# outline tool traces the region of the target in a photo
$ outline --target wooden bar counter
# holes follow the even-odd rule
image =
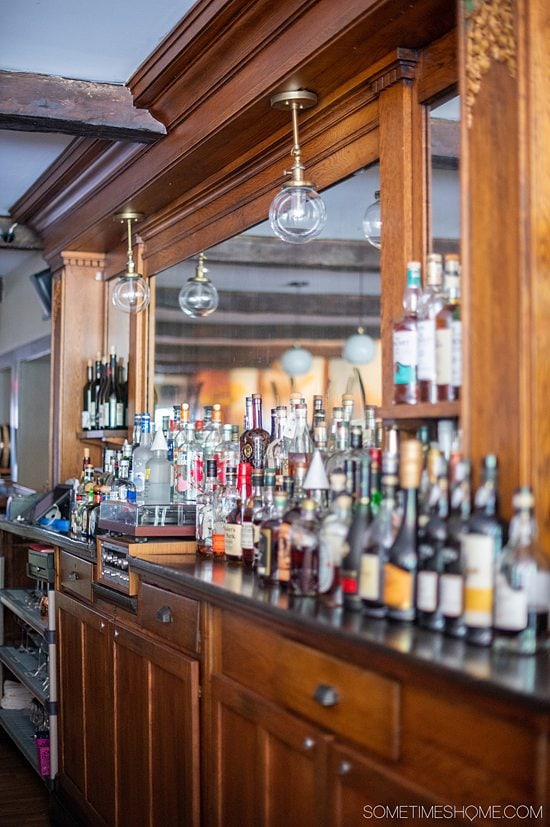
[[[458,823],[492,824],[497,817],[528,824],[548,823],[548,737],[550,717],[550,655],[530,657],[503,656],[407,625],[373,620],[306,598],[293,599],[280,589],[263,589],[243,566],[196,559],[193,555],[148,555],[144,543],[144,556],[130,556],[130,566],[140,580],[137,600],[94,588],[82,589],[86,570],[73,579],[60,579],[57,596],[60,705],[60,767],[56,796],[87,824],[208,825],[355,825],[370,819],[383,823],[431,824],[443,819]],[[41,530],[2,523],[2,535],[26,533],[54,543],[65,559],[90,565],[89,576],[94,577],[89,546]]]

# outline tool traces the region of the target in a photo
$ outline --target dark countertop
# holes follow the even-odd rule
[[[335,649],[351,643],[358,652],[363,650],[367,657],[381,654],[394,660],[403,660],[417,668],[428,669],[482,690],[489,695],[500,696],[529,706],[533,711],[550,712],[550,653],[541,653],[534,656],[517,656],[510,654],[496,654],[491,649],[476,647],[417,627],[413,624],[365,618],[361,613],[344,611],[341,607],[332,607],[312,598],[294,598],[279,588],[261,588],[252,572],[237,564],[200,560],[191,555],[172,556],[150,555],[146,559],[135,556],[130,557],[131,568],[138,573],[160,577],[165,585],[182,586],[206,598],[213,597],[218,604],[251,610],[266,619],[271,618],[291,631],[310,631],[330,638]]]
[[[446,677],[481,690],[489,696],[506,698],[535,711],[550,713],[550,653],[545,652],[534,656],[497,655],[491,649],[479,648],[419,628],[412,624],[369,619],[356,612],[348,612],[311,598],[293,598],[279,588],[261,588],[252,572],[241,565],[197,559],[194,554],[149,554],[145,542],[143,558],[136,553],[130,557],[130,566],[136,573],[160,579],[163,585],[176,591],[182,588],[198,597],[211,598],[218,604],[229,608],[244,609],[267,621],[271,620],[298,638],[323,635],[333,651],[356,655],[358,662],[368,664],[370,658],[383,658],[388,665],[404,662],[410,667]],[[27,539],[54,545],[90,560],[96,560],[95,542],[88,543],[41,527],[12,522],[0,517],[0,528]]]

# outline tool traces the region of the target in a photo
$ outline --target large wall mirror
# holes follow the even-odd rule
[[[270,406],[286,403],[291,392],[298,389],[309,401],[313,394],[324,394],[328,410],[347,391],[353,393],[356,403],[355,416],[362,416],[363,404],[381,404],[380,318],[380,275],[379,250],[364,238],[363,216],[379,188],[379,164],[373,164],[322,192],[329,219],[320,237],[305,245],[292,245],[277,239],[267,221],[205,251],[207,275],[218,291],[219,305],[212,314],[196,320],[183,313],[177,300],[181,289],[196,274],[197,256],[155,275],[154,341],[155,345],[155,419],[159,425],[163,415],[171,414],[171,406],[187,401],[196,417],[201,418],[202,406],[220,402],[225,422],[242,425],[245,396],[259,391],[264,396],[264,415],[268,420]],[[355,364],[342,356],[344,347],[360,326],[372,340],[372,352],[367,363]],[[287,356],[297,345],[311,355],[311,366],[304,371]]]
[[[460,253],[460,98],[454,91],[442,95],[428,107],[429,113],[428,125],[429,131],[430,162],[429,166],[430,172],[430,249],[443,254]]]

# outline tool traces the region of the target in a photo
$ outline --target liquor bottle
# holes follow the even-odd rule
[[[284,587],[288,586],[290,578],[291,566],[291,554],[290,537],[292,525],[299,519],[301,511],[301,503],[308,497],[303,487],[306,471],[306,463],[298,463],[294,470],[294,477],[284,477],[284,484],[288,499],[287,505],[279,531],[277,554],[278,558],[279,584]]]
[[[124,359],[121,357],[118,361],[116,378],[119,396],[122,407],[122,427],[126,428],[128,425],[128,379],[125,367]]]
[[[343,470],[343,464],[348,454],[350,433],[349,428],[349,423],[338,419],[334,432],[327,448],[326,470],[328,475],[337,470]],[[332,443],[333,449],[329,448]]]
[[[502,550],[503,538],[503,527],[498,515],[498,464],[495,454],[490,454],[483,458],[482,469],[482,482],[476,492],[474,503],[474,510],[469,519],[461,539],[461,551],[464,568],[464,621],[466,628],[465,642],[486,647],[492,643],[492,626],[494,599],[494,574]]]
[[[82,535],[86,528],[86,509],[93,496],[94,478],[94,470],[91,464],[87,464],[84,468],[84,475],[77,489],[73,506],[71,513],[70,520],[71,533],[78,537]]]
[[[313,439],[315,427],[319,421],[324,421],[325,419],[324,402],[323,395],[314,393],[312,403],[312,422],[310,428],[310,434]]]
[[[293,522],[290,532],[290,554],[291,560],[290,577],[288,585],[289,593],[296,596],[316,596],[318,592],[319,558],[318,520],[315,502],[311,499],[307,498],[301,501],[299,518]]]
[[[132,503],[136,503],[136,489],[135,485],[129,476],[129,460],[124,458],[120,461],[118,477],[113,482],[110,493],[110,499],[125,502]]]
[[[274,497],[275,481],[276,475],[274,469],[266,468],[263,474],[262,485],[260,489],[261,493],[261,501],[254,504],[253,509],[254,541],[254,565],[256,565],[259,557],[259,547],[261,536],[261,527],[262,523],[273,515],[274,509]],[[254,489],[254,471],[252,477],[252,483]]]
[[[294,405],[294,426],[292,435],[287,438],[287,443],[289,473],[293,476],[295,467],[298,462],[309,464],[313,450],[313,444],[307,421],[307,404],[300,402]],[[286,424],[290,424],[290,420]]]
[[[173,496],[174,502],[188,502],[195,501],[198,493],[193,483],[193,472],[195,437],[195,425],[189,421],[190,412],[188,403],[182,403],[180,411],[180,427],[174,438],[174,475]]]
[[[443,631],[445,624],[441,601],[441,580],[445,565],[445,553],[448,534],[447,522],[449,514],[449,501],[447,469],[444,459],[439,455],[436,482],[432,489],[429,518],[425,528],[424,537],[418,548],[418,569],[416,595],[417,623],[422,627],[435,631]]]
[[[253,535],[253,528],[251,520],[242,523],[247,502],[251,492],[251,476],[252,466],[248,463],[239,463],[238,469],[237,486],[239,493],[239,497],[235,506],[227,517],[224,528],[224,542],[226,560],[234,562],[242,562],[243,550],[243,530]],[[249,544],[246,535],[244,542],[248,545],[253,545],[253,538]]]
[[[460,286],[459,261],[456,255],[447,255],[445,262],[445,304],[436,316],[436,362],[437,392],[439,401],[456,400],[460,399],[461,375],[461,344],[462,340],[461,325]]]
[[[151,426],[150,415],[144,412],[141,416],[141,424],[140,443],[133,453],[133,480],[136,487],[136,501],[138,505],[143,504],[144,498],[146,467],[147,462],[151,454]]]
[[[416,404],[419,400],[417,371],[418,365],[418,332],[417,325],[421,296],[421,266],[419,262],[412,261],[407,264],[407,281],[403,296],[403,303],[404,315],[394,324],[393,331],[394,394],[393,399],[394,403]]]
[[[217,485],[217,461],[209,458],[206,462],[206,475],[204,488],[202,492],[198,495],[196,503],[196,527],[197,553],[201,555],[210,556],[213,554],[213,535],[214,513]]]
[[[100,417],[99,398],[103,381],[103,364],[101,354],[97,352],[96,356],[94,377],[91,390],[90,423],[90,430],[96,430],[100,428]]]
[[[260,538],[258,546],[258,558],[256,572],[260,586],[279,585],[279,563],[278,558],[279,534],[288,500],[287,493],[283,491],[279,491],[274,494],[273,510],[271,515],[262,521],[260,525]]]
[[[445,300],[442,281],[442,256],[438,254],[429,254],[427,260],[426,283],[421,299],[417,326],[418,332],[418,369],[419,397],[420,401],[434,403],[438,401],[436,366],[436,317],[444,305]]]
[[[98,524],[99,510],[102,500],[102,496],[100,486],[94,486],[92,493],[92,499],[87,503],[84,515],[84,521],[82,534],[87,538],[92,538],[96,536]]]
[[[444,619],[444,634],[456,638],[464,638],[466,631],[464,620],[464,570],[461,549],[462,534],[470,517],[471,507],[471,463],[461,457],[452,457],[449,469],[450,497],[450,514],[447,523],[447,540],[444,552],[444,567],[440,582],[440,597],[441,609]]]
[[[98,428],[101,430],[105,428],[105,412],[104,399],[108,381],[108,360],[103,356],[101,360],[101,383],[98,390],[96,399]]]
[[[332,413],[330,427],[330,431],[327,443],[327,456],[330,457],[338,448],[337,436],[339,428],[339,423],[343,422],[343,409],[339,406],[337,406],[332,408]]]
[[[417,547],[418,516],[417,507],[418,491],[422,467],[422,451],[420,442],[414,438],[401,442],[399,472],[400,484],[404,498],[403,514],[401,523],[394,541],[388,552],[388,559],[384,566],[384,602],[387,608],[387,614],[390,619],[412,622],[415,618],[415,607],[414,603],[416,575],[418,562]]]
[[[328,511],[322,519],[319,531],[319,578],[318,591],[323,597],[324,602],[332,607],[343,605],[343,598],[340,573],[342,560],[347,551],[347,539],[352,517],[352,498],[345,494],[333,498]]]
[[[251,472],[251,492],[246,502],[245,508],[242,514],[242,523],[244,527],[246,523],[251,523],[252,531],[247,528],[242,532],[241,542],[242,548],[242,559],[245,566],[251,568],[255,565],[256,559],[256,551],[259,538],[259,523],[255,518],[262,507],[263,497],[263,488],[264,470],[253,468]]]
[[[245,463],[249,463],[255,468],[264,468],[265,455],[270,441],[270,434],[262,427],[262,398],[260,394],[253,394],[251,399],[252,407],[252,427],[246,430],[240,437],[241,453],[241,460]]]
[[[168,448],[163,431],[159,429],[156,433],[150,448],[150,455],[146,461],[144,489],[144,504],[169,504],[171,500],[171,467],[167,456]]]
[[[520,487],[513,495],[513,507],[514,511],[509,528],[509,539],[500,556],[496,575],[494,617],[493,624],[494,628],[493,647],[499,651],[508,651],[520,654],[532,654],[548,647],[548,620],[549,616],[548,595],[548,565],[537,547],[537,529],[534,513],[534,497],[530,487]]]
[[[93,374],[92,360],[88,360],[87,365],[87,380],[83,388],[81,426],[82,430],[89,430],[93,428],[92,420],[95,419],[92,402]]]
[[[111,347],[110,358],[108,369],[108,378],[103,397],[104,413],[104,429],[118,429],[124,427],[124,405],[120,395],[117,383],[117,359],[114,347]]]
[[[347,550],[343,557],[341,567],[341,579],[344,604],[345,608],[354,611],[359,611],[363,608],[360,593],[360,577],[365,536],[371,519],[370,504],[370,458],[366,456],[361,460],[360,471],[359,496],[355,503],[353,515],[347,538]]]
[[[398,456],[385,451],[382,458],[382,475],[381,479],[382,497],[379,511],[370,524],[364,537],[361,561],[359,589],[364,615],[375,618],[382,618],[386,616],[387,610],[384,600],[384,568],[389,559],[389,551],[394,541],[398,527],[396,516],[398,477]]]
[[[227,467],[225,474],[225,483],[223,487],[216,490],[216,495],[214,499],[213,524],[212,535],[212,551],[214,558],[222,560],[225,556],[225,539],[224,530],[227,518],[235,507],[239,497],[239,491],[237,487],[237,467]]]
[[[276,473],[287,475],[289,471],[288,450],[287,441],[284,436],[287,420],[287,410],[286,406],[278,406],[274,410],[274,417],[272,421],[272,437],[266,451],[265,462],[266,467],[275,469]]]
[[[381,484],[382,468],[381,469],[382,459],[382,450],[376,447],[372,447],[367,451],[370,458],[370,465],[371,469],[370,476],[370,489],[369,496],[371,516],[372,519],[376,518],[380,511],[383,495]]]

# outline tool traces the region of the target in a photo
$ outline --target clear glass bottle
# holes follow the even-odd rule
[[[195,425],[190,420],[190,412],[188,403],[182,403],[180,410],[180,427],[174,438],[174,474],[173,497],[175,502],[195,502],[198,492],[194,480],[195,441]]]
[[[118,477],[112,483],[110,495],[110,499],[123,502],[136,503],[136,488],[134,483],[129,477],[129,460],[124,458],[120,460]]]
[[[347,539],[352,517],[352,498],[345,494],[333,498],[328,511],[322,519],[319,530],[319,578],[318,591],[326,604],[334,607],[343,605],[343,598],[340,573],[343,558],[347,551]]]
[[[422,294],[421,287],[421,264],[416,261],[410,261],[407,266],[407,281],[403,296],[403,303],[404,315],[393,325],[394,400],[395,404],[415,404],[419,401],[417,372],[418,368],[418,333],[417,324]]]
[[[266,467],[275,469],[276,473],[286,475],[289,473],[288,451],[287,442],[284,436],[287,422],[287,406],[276,406],[273,424],[272,437],[266,451],[265,462]]]
[[[169,504],[171,501],[171,466],[167,456],[168,449],[165,437],[163,432],[160,428],[156,433],[151,446],[151,453],[146,463],[144,490],[144,504]]]
[[[418,561],[417,547],[418,519],[417,503],[422,465],[422,450],[420,442],[415,439],[401,441],[400,450],[399,475],[401,488],[404,498],[402,521],[394,541],[388,552],[388,558],[384,568],[384,601],[389,619],[412,622],[415,618],[415,590]]]
[[[233,509],[227,516],[224,528],[224,535],[225,555],[227,560],[233,562],[242,562],[243,550],[243,542],[242,538],[243,526],[243,519],[247,501],[251,492],[251,476],[252,466],[248,463],[239,463],[238,470],[237,486],[239,493],[239,497]],[[251,521],[246,521],[245,530],[253,531]]]
[[[261,510],[263,502],[263,487],[264,471],[261,469],[252,469],[251,476],[251,480],[252,490],[246,502],[245,508],[242,514],[242,522],[244,529],[242,532],[242,557],[244,565],[250,568],[254,567],[256,560],[256,551],[259,538],[259,524],[256,518],[257,513]],[[251,525],[251,531],[248,526],[249,522]]]
[[[465,642],[486,647],[492,643],[492,626],[494,602],[494,586],[495,570],[502,550],[503,540],[503,526],[498,514],[498,466],[497,457],[492,453],[483,458],[481,484],[475,494],[474,509],[461,536],[461,552],[464,569],[464,621],[466,628]]]
[[[427,257],[426,283],[421,300],[417,326],[418,330],[418,368],[419,398],[421,402],[434,403],[438,401],[436,368],[436,316],[444,306],[445,298],[443,290],[442,265],[442,255],[433,253]]]
[[[197,553],[206,556],[211,556],[213,553],[213,535],[215,503],[217,488],[217,461],[209,458],[206,462],[206,474],[204,488],[202,492],[198,495],[196,503],[196,527]]]
[[[133,478],[136,489],[136,501],[139,505],[144,503],[145,482],[146,468],[147,462],[151,454],[151,440],[152,440],[150,415],[144,412],[141,416],[141,425],[140,442],[133,453]]]
[[[313,450],[313,443],[307,421],[307,407],[305,403],[301,402],[294,405],[294,431],[292,436],[288,438],[287,443],[289,469],[289,473],[293,476],[295,467],[298,462],[309,464]]]
[[[529,655],[548,647],[549,591],[549,578],[548,565],[537,546],[537,529],[534,513],[534,496],[530,487],[521,487],[515,493],[513,499],[514,512],[510,524],[508,541],[499,558],[496,576],[493,626],[494,626],[493,646],[498,651],[509,651],[518,654]]]
[[[461,377],[461,343],[462,339],[461,320],[460,287],[460,267],[457,255],[447,255],[445,261],[445,303],[436,316],[436,357],[437,395],[438,401],[456,400],[460,399]]]
[[[237,487],[237,467],[227,467],[225,473],[225,483],[222,488],[218,487],[214,501],[214,507],[212,537],[212,550],[214,558],[219,559],[224,559],[225,555],[225,537],[224,530],[228,515],[233,511],[239,498],[239,491]]]

